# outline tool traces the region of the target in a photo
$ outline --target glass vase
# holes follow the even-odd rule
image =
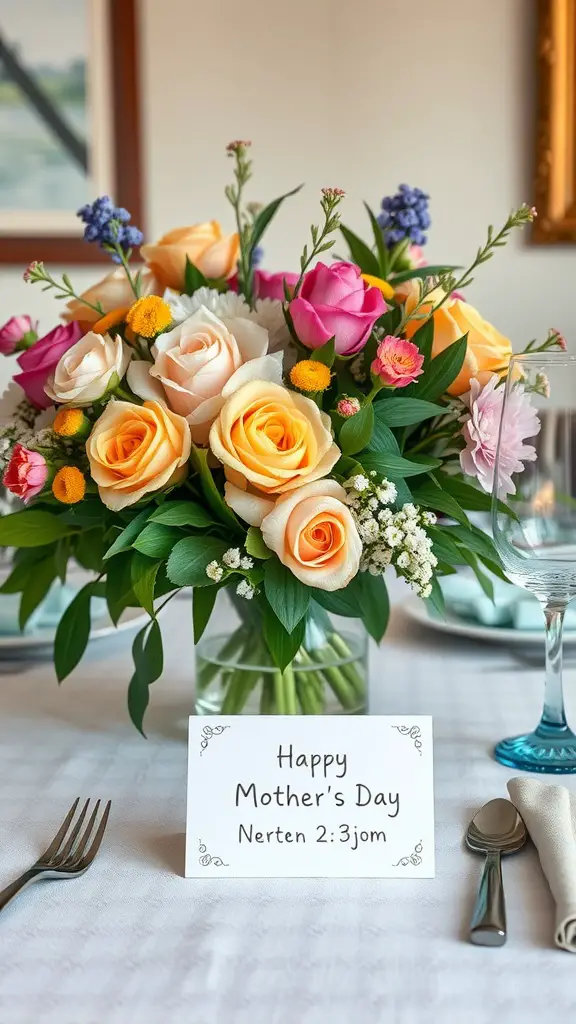
[[[366,712],[367,690],[367,636],[359,620],[342,620],[334,618],[313,601],[307,614],[304,641],[290,665],[281,673],[273,663],[264,640],[261,618],[256,605],[221,590],[208,630],[196,648],[196,711],[198,715],[230,714],[307,715],[362,714]]]

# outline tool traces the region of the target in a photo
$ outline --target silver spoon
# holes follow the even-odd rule
[[[470,940],[473,944],[485,946],[502,946],[506,940],[506,913],[501,868],[501,855],[517,852],[524,846],[527,838],[526,827],[514,805],[507,799],[494,799],[483,806],[472,819],[466,834],[466,844],[473,852],[485,854],[485,861],[471,923]]]

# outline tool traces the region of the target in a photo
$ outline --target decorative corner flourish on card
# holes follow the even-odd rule
[[[207,725],[202,728],[202,732],[200,744],[200,757],[207,748],[211,739],[222,734],[226,730],[230,728],[230,726],[224,726],[220,725],[212,727],[212,726]]]
[[[422,756],[422,749],[421,730],[419,726],[411,726],[401,725],[403,726],[392,725],[391,728],[396,729],[401,735],[405,735],[412,739],[416,750],[417,750],[420,756]]]
[[[413,852],[407,856],[401,857],[399,861],[392,865],[394,867],[400,866],[405,867],[409,865],[418,866],[422,863],[422,859],[421,855],[423,850],[423,842],[419,841],[414,848]]]
[[[202,867],[214,866],[215,867],[230,866],[223,861],[221,857],[210,855],[207,851],[206,845],[199,838],[198,843],[198,850],[200,854],[199,863]]]

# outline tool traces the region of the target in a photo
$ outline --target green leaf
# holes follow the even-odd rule
[[[149,557],[145,554],[136,551],[132,554],[130,571],[132,590],[139,604],[153,617],[154,613],[154,598],[156,578],[161,562]]]
[[[481,530],[474,526],[468,525],[469,526],[462,525],[448,528],[452,536],[467,549],[485,558],[496,561],[498,560],[498,556],[491,538]]]
[[[312,600],[318,604],[327,611],[335,615],[347,618],[362,618],[362,613],[355,583],[356,576],[345,588],[337,591],[325,591],[313,589],[312,596]]]
[[[206,568],[209,563],[215,560],[220,562],[225,552],[231,546],[227,542],[213,537],[197,536],[184,538],[177,543],[173,549],[167,564],[167,574],[170,580],[177,586],[208,586],[214,583],[206,574]]]
[[[408,270],[399,272],[398,274],[394,273],[391,277],[390,283],[395,286],[405,281],[413,279],[425,279],[429,277],[436,276],[462,268],[456,266],[439,264],[439,265],[430,264],[419,268],[412,268]]]
[[[223,523],[236,534],[243,534],[243,531],[236,517],[225,501],[217,487],[207,462],[208,450],[199,448],[192,444],[191,461],[199,475],[201,488],[208,504],[219,522]]]
[[[198,587],[193,589],[192,598],[193,624],[193,631],[194,643],[198,644],[208,624],[217,598],[219,587],[216,585],[212,587]]]
[[[403,398],[397,397],[392,397],[380,401],[375,404],[375,413],[376,419],[384,423],[389,427],[397,427],[410,426],[441,415],[446,414],[446,408],[440,405],[410,397]]]
[[[104,530],[102,524],[102,514],[99,528],[85,528],[80,532],[75,541],[74,552],[74,556],[81,566],[89,570],[96,572],[102,572],[105,551],[104,536]]]
[[[431,583],[432,590],[430,597],[426,599],[426,603],[430,605],[440,616],[442,618],[446,618],[446,611],[444,597],[442,590],[436,578],[432,578]]]
[[[420,506],[451,517],[465,526],[469,526],[469,520],[466,514],[452,494],[443,490],[429,479],[415,488],[413,492],[415,502]]]
[[[200,288],[208,285],[208,281],[202,273],[190,260],[186,255],[186,261],[184,285],[184,293],[190,297],[196,290]]]
[[[478,487],[467,482],[459,476],[455,476],[445,473],[438,473],[438,479],[441,483],[442,488],[452,494],[458,501],[462,507],[470,511],[492,512],[492,496]],[[517,518],[516,513],[504,502],[498,500],[498,508],[501,513],[508,514],[513,520]]]
[[[430,361],[424,374],[415,385],[419,399],[433,400],[444,394],[457,377],[462,368],[467,350],[467,334],[449,346]]]
[[[333,366],[336,354],[335,349],[335,339],[331,338],[330,340],[320,347],[314,350],[310,354],[310,360],[320,362],[330,368]]]
[[[81,589],[64,612],[57,628],[54,644],[54,661],[56,673],[59,683],[68,676],[80,661],[87,645],[91,627],[90,607],[91,599],[97,592],[97,584],[91,582]]]
[[[396,437],[390,428],[379,415],[378,407],[374,407],[374,411],[375,421],[371,439],[367,445],[367,450],[371,452],[389,452],[401,456],[400,448]]]
[[[265,603],[263,607],[263,630],[264,638],[273,660],[282,672],[292,660],[302,644],[304,639],[306,621],[304,616],[290,633],[286,630],[269,605]]]
[[[341,224],[340,229],[349,247],[352,261],[358,265],[362,272],[378,277],[380,276],[379,262],[377,258],[367,244],[349,229]]]
[[[35,564],[26,584],[23,589],[19,609],[19,628],[23,630],[29,618],[46,596],[56,576],[56,570],[55,557],[51,556]]]
[[[429,527],[428,532],[433,541],[433,552],[438,559],[450,565],[462,565],[467,562],[459,547],[449,534],[448,528],[440,527]]]
[[[390,603],[387,588],[383,576],[374,576],[368,572],[358,573],[355,578],[358,582],[359,601],[361,610],[361,617],[368,632],[378,644],[386,632],[390,615]]]
[[[157,522],[149,522],[137,537],[133,544],[133,548],[144,555],[159,559],[167,559],[175,546],[182,537],[182,533],[180,529],[163,525]]]
[[[375,326],[381,329],[385,335],[394,334],[400,324],[402,317],[402,311],[400,306],[394,306],[389,309],[381,316],[377,319]]]
[[[248,530],[245,545],[247,553],[256,559],[265,560],[271,557],[272,552],[265,543],[260,529],[251,525]]]
[[[73,528],[57,516],[45,511],[31,509],[19,511],[0,518],[0,546],[5,546],[23,548],[31,548],[49,544],[73,532]]]
[[[363,202],[369,217],[372,227],[379,268],[377,276],[382,279],[386,279],[388,274],[389,254],[384,241],[382,230],[373,212],[367,203]]]
[[[466,562],[472,569],[485,595],[493,602],[494,600],[494,589],[492,581],[480,570],[477,558],[474,553],[463,548],[462,553]]]
[[[163,504],[149,517],[149,521],[162,524],[167,526],[182,527],[187,526],[201,528],[212,526],[215,522],[214,517],[198,503],[193,501],[168,501]]]
[[[0,587],[0,594],[13,594],[18,593],[24,590],[30,578],[34,573],[37,562],[24,561],[15,564],[9,575]]]
[[[299,186],[279,197],[271,202],[258,213],[253,223],[250,238],[250,257],[252,257],[254,251],[269,224],[275,215],[284,200],[298,193],[304,185]]]
[[[158,621],[154,620],[139,631],[133,643],[132,652],[134,664],[134,673],[131,679],[128,690],[128,709],[130,717],[133,723],[144,737],[143,724],[144,716],[149,703],[149,686],[161,676],[163,669],[163,652],[161,632]]]
[[[58,516],[61,521],[71,526],[83,527],[86,526],[91,527],[101,526],[103,517],[102,512],[102,503],[98,500],[93,500],[86,498],[83,501],[71,506],[63,513]]]
[[[115,556],[107,565],[106,590],[106,597],[109,613],[116,626],[123,611],[130,606],[137,606],[139,603],[134,594],[132,587],[131,567],[133,555],[133,551],[125,551]]]
[[[274,556],[265,562],[264,588],[267,599],[273,611],[288,633],[292,633],[296,626],[306,614],[310,600],[310,589],[300,582],[278,558]]]
[[[424,367],[426,370],[432,355],[434,335],[434,319],[431,317],[418,328],[411,341],[418,346],[420,352],[424,357]],[[411,386],[415,389],[418,385],[418,380]]]
[[[393,453],[385,452],[380,453],[370,452],[359,456],[358,460],[366,471],[374,470],[387,478],[405,478],[420,475],[426,472],[426,466],[416,460],[411,461]],[[438,465],[438,460],[433,461]]]
[[[356,454],[366,447],[370,441],[374,425],[374,409],[371,403],[364,405],[356,414],[344,420],[339,435],[339,445],[344,456],[350,456]]]
[[[144,527],[150,515],[150,509],[148,508],[143,510],[139,513],[122,529],[104,555],[105,561],[113,557],[123,551],[131,548],[136,538]]]

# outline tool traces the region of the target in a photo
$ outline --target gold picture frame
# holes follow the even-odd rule
[[[535,192],[534,201],[538,214],[533,226],[532,239],[537,244],[576,244],[576,0],[538,0],[537,57],[538,82],[537,103]]]

